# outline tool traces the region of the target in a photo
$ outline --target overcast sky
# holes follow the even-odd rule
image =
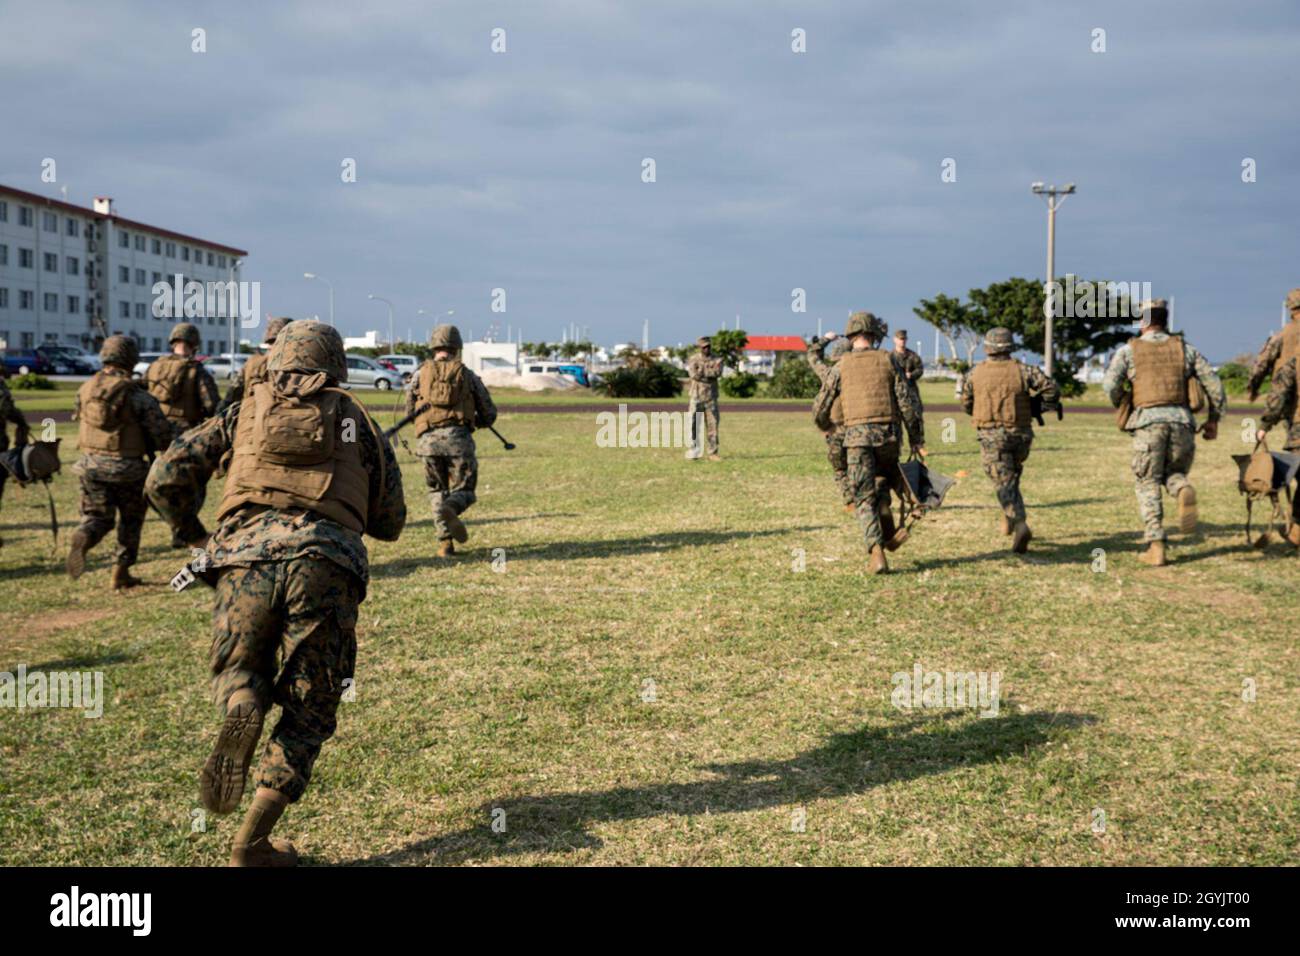
[[[1175,297],[1176,322],[1214,359],[1257,348],[1278,322],[1285,291],[1300,284],[1299,16],[1293,3],[1086,3],[988,3],[738,2],[302,3],[253,4],[0,2],[0,183],[89,205],[94,194],[112,195],[120,215],[250,250],[244,278],[262,282],[262,310],[297,316],[328,311],[325,286],[301,278],[309,270],[333,280],[342,330],[387,329],[387,312],[367,292],[394,299],[399,333],[428,334],[418,310],[455,310],[458,323],[480,335],[493,320],[530,338],[556,340],[571,321],[605,344],[638,339],[647,318],[654,343],[685,341],[739,317],[750,332],[804,334],[841,325],[849,309],[868,308],[933,347],[911,307],[940,291],[954,295],[1014,275],[1042,278],[1047,215],[1031,181],[1079,184],[1058,215],[1057,272],[1152,283],[1154,294]],[[58,186],[39,181],[42,158],[58,160]],[[807,290],[807,314],[790,311],[793,288]],[[492,289],[506,289],[506,313],[490,312]],[[193,28],[206,30],[207,53],[191,52]],[[793,29],[806,30],[807,53],[791,52]],[[357,182],[341,182],[343,159],[356,159]],[[1242,159],[1256,160],[1257,182],[1242,183]],[[492,29],[505,29],[506,53],[492,53]],[[940,181],[944,158],[956,160],[956,182]],[[656,160],[656,183],[641,182],[645,157]],[[1095,27],[1105,29],[1105,53],[1093,53]]]

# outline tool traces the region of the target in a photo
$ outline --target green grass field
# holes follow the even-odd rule
[[[1076,415],[1041,429],[1023,486],[1036,538],[1027,557],[1010,555],[967,418],[955,415],[955,442],[944,444],[942,414],[928,419],[932,467],[962,480],[891,561],[894,574],[868,579],[860,530],[840,508],[819,436],[805,412],[724,415],[722,463],[686,462],[678,450],[596,448],[593,414],[505,415],[497,427],[520,446],[507,454],[491,435],[480,436],[480,501],[467,515],[472,539],[453,563],[438,564],[420,466],[401,450],[411,519],[400,542],[371,544],[373,582],[360,616],[356,700],[342,704],[338,736],[325,745],[310,791],[277,828],[314,864],[1296,864],[1300,826],[1300,654],[1295,635],[1297,557],[1279,545],[1264,554],[1244,547],[1232,454],[1250,450],[1234,413],[1215,443],[1201,443],[1192,477],[1202,494],[1201,532],[1171,538],[1174,565],[1154,570],[1136,563],[1138,523],[1126,440],[1104,415]],[[0,711],[0,864],[221,865],[239,819],[210,817],[193,833],[198,773],[219,723],[206,689],[211,592],[200,586],[176,595],[165,584],[182,562],[156,516],[146,523],[139,590],[117,597],[107,588],[111,540],[98,547],[86,576],[73,585],[50,546],[42,491],[8,487],[1,516],[0,668],[103,671],[104,716],[56,710]],[[1000,673],[1000,713],[986,720],[970,709],[895,709],[892,674],[923,670]],[[76,480],[66,471],[55,483],[66,538],[76,514]],[[75,432],[62,424],[69,464]]]

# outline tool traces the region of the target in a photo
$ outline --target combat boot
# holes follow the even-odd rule
[[[1012,551],[1018,554],[1024,554],[1027,550],[1029,544],[1032,537],[1031,531],[1025,520],[1019,520],[1014,523],[1013,531],[1014,535],[1012,543]]]
[[[1300,523],[1294,523],[1290,528],[1286,535],[1286,540],[1295,547],[1300,548]]]
[[[1153,540],[1149,542],[1147,549],[1140,553],[1138,560],[1143,563],[1155,567],[1165,566],[1167,563],[1165,547],[1165,542],[1162,540]]]
[[[1195,489],[1188,483],[1180,491],[1177,497],[1179,526],[1181,533],[1190,534],[1196,530],[1198,519],[1197,497]]]
[[[435,555],[439,558],[450,558],[456,553],[454,545],[451,539],[444,539],[439,542],[438,550]]]
[[[136,578],[130,574],[130,565],[120,564],[115,564],[112,574],[112,588],[115,590],[123,590],[137,586],[142,583],[140,579]]]
[[[1001,516],[1000,530],[1003,535],[1009,536],[1013,533],[1014,527],[1013,523],[1010,517],[1003,513]]]
[[[710,453],[708,456],[708,460],[713,461],[721,461],[721,457],[716,453]]]
[[[846,513],[852,515],[856,513],[856,506],[851,502],[846,502],[844,505],[844,509]]]
[[[873,545],[870,550],[868,570],[870,574],[881,574],[885,573],[889,570],[884,550],[881,545]]]
[[[439,508],[439,515],[456,542],[467,542],[468,534],[467,528],[450,505],[444,502]]]
[[[237,807],[247,782],[249,764],[261,734],[263,719],[262,708],[254,691],[244,688],[233,693],[227,702],[226,716],[211,754],[202,769],[200,793],[202,805],[212,812],[223,814],[231,812]]]
[[[78,529],[72,536],[69,553],[66,562],[66,570],[70,577],[75,580],[84,573],[86,560],[86,552],[90,546],[88,536],[84,531]]]
[[[271,837],[270,832],[278,821],[288,803],[287,797],[270,790],[260,787],[234,839],[230,863],[230,867],[292,867],[298,864],[298,853],[290,841]]]

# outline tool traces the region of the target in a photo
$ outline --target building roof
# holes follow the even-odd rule
[[[793,351],[804,352],[808,346],[801,337],[793,335],[752,335],[747,338],[744,351]]]
[[[82,207],[44,196],[0,184],[0,196],[7,195],[16,197],[20,200],[35,205],[96,219],[111,219],[119,225],[147,231],[154,234],[178,240],[185,243],[198,244],[242,258],[247,256],[249,252],[223,244],[131,220],[112,214],[106,216],[95,212],[94,207]]]

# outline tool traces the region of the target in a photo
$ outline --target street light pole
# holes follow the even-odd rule
[[[1048,216],[1047,269],[1044,289],[1045,293],[1044,304],[1044,350],[1045,372],[1050,379],[1053,372],[1053,324],[1055,309],[1054,263],[1055,243],[1055,225],[1056,211],[1066,196],[1075,193],[1076,187],[1074,183],[1070,183],[1058,189],[1054,184],[1049,187],[1040,182],[1031,184],[1031,192],[1044,197],[1047,204]]]
[[[316,274],[309,272],[304,272],[304,278],[311,279],[317,279],[325,283],[329,290],[329,314],[330,318],[329,323],[332,327],[335,326],[334,291],[330,281]]]
[[[394,319],[393,312],[393,304],[389,299],[372,294],[368,294],[368,299],[373,300],[380,301],[386,304],[388,308],[389,322],[389,337],[388,344],[390,351],[394,348],[395,344],[393,340],[394,336],[394,328],[393,323]]]
[[[235,367],[236,341],[236,332],[235,328],[236,316],[239,311],[238,304],[241,298],[237,290],[235,276],[242,264],[242,260],[232,259],[229,272],[230,280],[230,287],[235,287],[236,291],[233,297],[228,296],[229,328],[231,364],[232,373]]]

